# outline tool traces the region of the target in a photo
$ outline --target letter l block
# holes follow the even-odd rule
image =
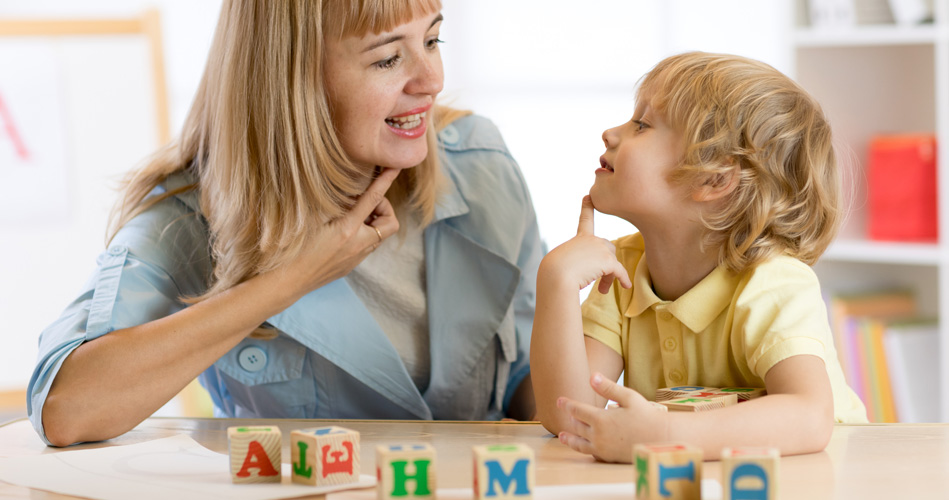
[[[360,473],[360,444],[358,431],[336,426],[301,429],[292,431],[290,445],[292,465],[292,482],[316,486],[324,486],[354,483],[359,481]]]
[[[703,457],[703,453],[700,448],[678,443],[667,444],[638,444],[634,446],[634,458],[636,478],[635,484],[636,498],[650,500],[668,499],[691,500],[700,500]]]

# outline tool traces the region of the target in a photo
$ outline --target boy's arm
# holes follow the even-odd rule
[[[590,293],[606,293],[614,280],[626,288],[632,286],[628,275],[615,256],[615,249],[610,242],[593,236],[593,207],[588,195],[583,201],[577,236],[554,249],[542,260],[538,273],[537,286],[538,290],[531,345],[531,371],[538,418],[548,430],[555,434],[568,428],[571,419],[557,409],[557,398],[566,397],[602,408],[607,400],[594,392],[587,383],[592,369],[603,372],[615,380],[622,371],[623,363],[622,357],[598,341],[586,339],[583,333],[578,291],[599,278],[601,285]]]
[[[782,455],[790,455],[817,452],[825,448],[831,436],[834,420],[833,398],[829,379],[822,359],[812,355],[797,355],[783,360],[770,369],[765,378],[768,395],[732,406],[707,412],[648,412],[644,410],[642,396],[634,391],[604,379],[593,385],[597,392],[620,403],[621,409],[602,410],[583,403],[571,401],[564,405],[564,413],[583,423],[573,427],[577,431],[562,440],[574,449],[608,461],[629,462],[632,458],[631,444],[639,443],[676,441],[702,447],[706,459],[718,459],[723,447],[752,446],[778,447]]]

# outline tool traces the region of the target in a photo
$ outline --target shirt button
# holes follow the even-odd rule
[[[460,139],[460,134],[454,126],[450,125],[442,130],[438,135],[442,142],[449,145],[453,145],[457,143]]]
[[[116,256],[122,254],[122,253],[124,249],[120,246],[116,245],[111,247],[110,247],[108,251],[112,255]]]
[[[263,369],[267,363],[267,356],[264,350],[255,346],[244,347],[238,355],[238,360],[241,367],[248,372],[257,372]]]
[[[660,312],[660,318],[663,320],[667,321],[671,319],[672,319],[672,314],[669,312],[664,310]]]
[[[664,349],[668,351],[672,351],[676,349],[677,345],[677,344],[676,340],[670,337],[669,337],[664,340],[663,345]]]
[[[669,374],[669,376],[670,380],[676,383],[680,383],[683,381],[683,377],[682,373],[678,370],[672,370]]]

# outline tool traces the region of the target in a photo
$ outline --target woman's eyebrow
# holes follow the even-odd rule
[[[362,51],[363,53],[371,51],[379,47],[395,42],[399,41],[405,38],[405,36],[400,34],[396,34],[384,38],[373,43],[366,48]],[[438,14],[432,22],[429,27],[429,29],[434,26],[440,22],[444,19],[442,14]]]

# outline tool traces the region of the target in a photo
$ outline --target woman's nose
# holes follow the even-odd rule
[[[441,59],[439,55],[435,54],[419,58],[414,66],[413,70],[414,74],[406,87],[406,92],[410,94],[421,94],[436,95],[442,90],[444,81],[443,69]]]

